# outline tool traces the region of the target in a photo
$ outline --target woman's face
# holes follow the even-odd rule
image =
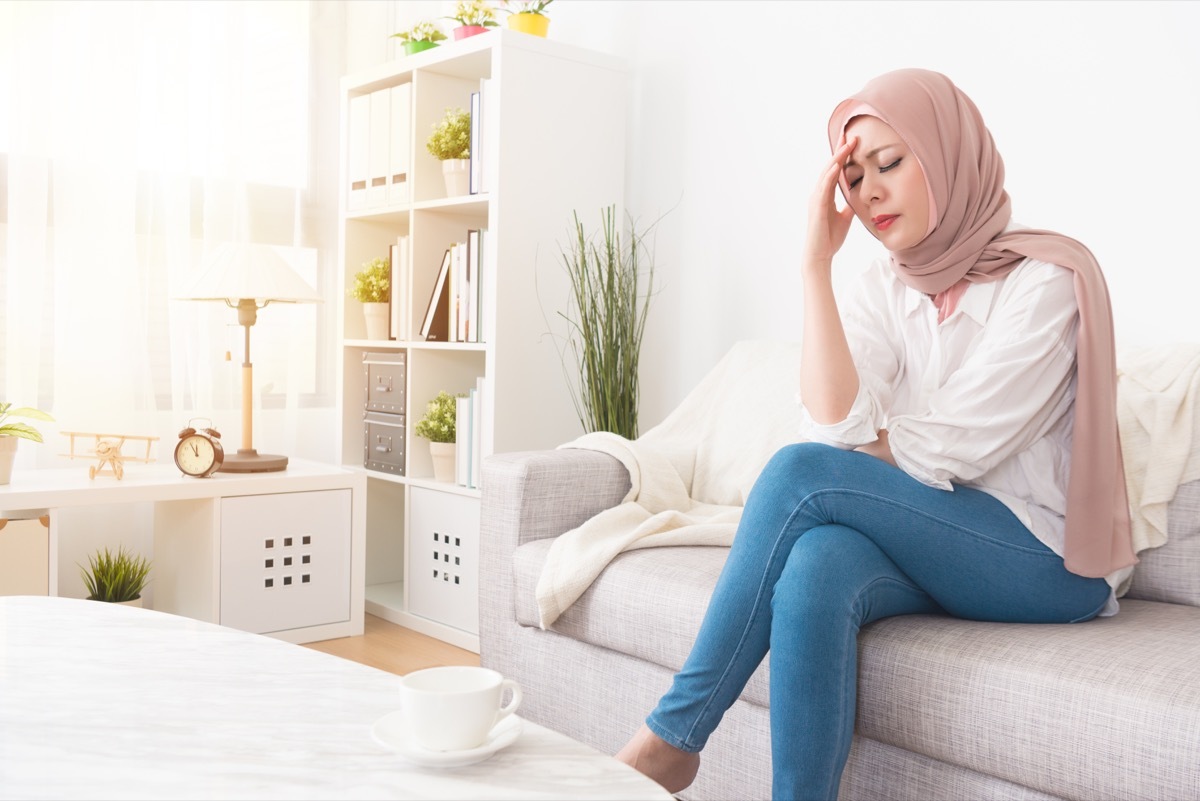
[[[844,175],[848,191],[847,199],[861,223],[890,251],[901,251],[916,245],[928,234],[930,218],[929,195],[923,171],[915,156],[891,127],[877,117],[861,115],[852,119],[845,129],[846,140],[858,139],[845,164]]]

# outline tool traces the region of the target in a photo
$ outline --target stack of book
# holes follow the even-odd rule
[[[470,488],[478,488],[480,484],[480,469],[483,456],[482,443],[486,440],[482,437],[483,419],[482,412],[484,395],[488,381],[485,377],[478,377],[476,381],[476,386],[468,391],[467,396],[456,398],[456,459],[455,463],[456,473],[455,480],[458,485]]]
[[[467,232],[466,241],[452,243],[445,251],[423,319],[419,334],[427,341],[478,343],[484,341],[482,337],[484,291],[488,272],[484,257],[486,251],[487,229],[472,229]]]

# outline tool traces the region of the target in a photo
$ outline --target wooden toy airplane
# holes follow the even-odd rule
[[[158,441],[159,437],[122,434],[110,434],[87,432],[62,431],[61,433],[70,438],[70,453],[60,454],[73,459],[77,457],[97,457],[97,464],[89,467],[89,478],[93,479],[108,468],[118,480],[123,478],[125,462],[149,463],[155,461],[155,457],[150,454],[153,443]],[[145,456],[122,455],[121,449],[127,440],[145,443]],[[90,445],[90,449],[80,452],[76,451],[76,437],[94,438],[94,442]],[[87,443],[80,443],[80,447],[88,447]]]

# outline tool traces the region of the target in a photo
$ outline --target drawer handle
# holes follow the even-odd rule
[[[377,436],[377,444],[374,449],[377,453],[388,453],[392,451],[391,442],[391,437],[387,438],[387,445],[383,444],[383,437]]]

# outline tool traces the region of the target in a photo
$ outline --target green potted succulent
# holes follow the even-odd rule
[[[353,283],[347,293],[362,304],[366,328],[366,338],[372,340],[388,340],[389,316],[389,304],[391,284],[391,268],[389,260],[376,258],[364,264],[353,278]]]
[[[453,481],[455,474],[455,455],[457,404],[457,398],[466,397],[465,394],[454,395],[442,390],[438,395],[428,402],[425,413],[415,426],[414,431],[416,435],[429,440],[435,479],[439,481]]]
[[[19,418],[54,422],[54,417],[33,407],[21,407],[13,408],[13,404],[0,402],[0,485],[10,482],[18,444],[20,439],[25,439],[40,443],[44,441],[41,433],[31,425],[21,422],[10,422],[10,418]]]
[[[447,197],[453,197],[463,195],[469,191],[470,126],[471,122],[469,113],[459,108],[446,108],[442,118],[434,124],[432,132],[426,142],[426,150],[441,162],[446,185]]]
[[[86,569],[80,566],[81,574],[88,594],[87,599],[142,607],[141,594],[148,582],[151,562],[145,558],[131,553],[122,545],[114,555],[106,548],[88,557],[89,565]]]
[[[502,0],[502,10],[509,12],[508,25],[510,29],[542,37],[546,37],[548,33],[549,19],[544,12],[546,8],[554,0]]]
[[[460,0],[456,4],[454,13],[446,18],[460,23],[452,31],[456,40],[486,32],[488,27],[495,27],[497,23],[495,11],[491,5],[483,0]]]
[[[445,40],[447,36],[431,21],[422,21],[413,26],[408,30],[393,34],[389,38],[398,38],[404,46],[406,55],[411,55],[438,46],[438,42]]]

